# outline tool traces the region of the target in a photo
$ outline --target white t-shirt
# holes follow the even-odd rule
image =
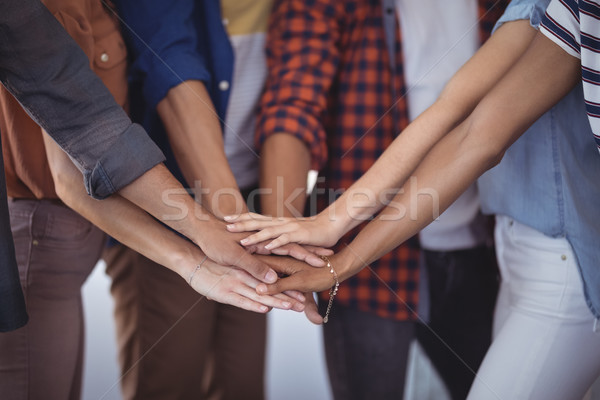
[[[404,77],[407,89],[407,101],[410,121],[414,119],[436,100],[446,83],[465,62],[475,53],[479,46],[478,4],[475,0],[396,0],[396,8],[400,24],[404,62]],[[485,231],[479,213],[479,201],[476,186],[472,185],[456,202],[435,221],[420,232],[421,245],[424,249],[441,251],[463,249],[475,247],[485,241]]]

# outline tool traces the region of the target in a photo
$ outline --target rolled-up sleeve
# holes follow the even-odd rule
[[[270,21],[267,42],[268,79],[261,101],[256,133],[256,144],[259,149],[267,138],[274,134],[283,133],[295,136],[307,145],[311,154],[311,168],[319,170],[327,162],[326,134],[322,121],[325,116],[327,97],[333,81],[339,61],[339,28],[336,16],[345,15],[336,10],[341,2],[326,0],[290,0],[276,2]]]
[[[195,25],[202,20],[203,8],[196,5],[194,0],[121,0],[116,3],[124,23],[124,34],[129,40],[135,60],[132,67],[133,74],[140,76],[143,81],[144,98],[152,109],[164,98],[169,90],[187,80],[202,80],[209,88],[211,76],[202,48],[206,42],[205,38],[199,37],[201,31]]]
[[[494,27],[494,32],[502,25],[507,22],[511,22],[517,20],[529,20],[532,27],[538,29],[547,7],[551,0],[513,0],[509,5]]]
[[[45,7],[37,0],[23,0],[19,2],[0,0],[0,81],[16,98],[36,123],[46,130],[49,134],[71,158],[84,175],[85,185],[89,194],[98,199],[106,197],[130,183],[151,168],[164,160],[164,155],[141,128],[133,124],[102,82],[90,69],[88,58]]]

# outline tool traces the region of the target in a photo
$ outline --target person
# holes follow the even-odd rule
[[[29,110],[49,131],[72,135],[74,139],[62,137],[62,145],[85,150],[74,129],[89,133],[85,140],[96,146],[91,150],[73,152],[74,158],[87,166],[98,154],[103,157],[96,166],[99,177],[85,180],[97,196],[108,195],[117,188],[123,196],[115,194],[99,203],[85,194],[82,176],[68,157],[51,139],[42,140],[42,130],[29,118],[18,102],[5,91],[0,94],[0,122],[7,175],[6,184],[10,197],[9,210],[20,276],[30,317],[29,325],[0,336],[1,359],[0,390],[8,398],[80,398],[84,332],[80,286],[98,260],[104,241],[104,235],[88,221],[65,205],[69,205],[98,226],[175,272],[197,291],[214,299],[265,314],[271,307],[288,309],[299,302],[287,296],[257,296],[253,289],[259,281],[244,271],[217,264],[196,246],[162,227],[142,209],[129,201],[143,195],[152,197],[146,209],[169,217],[168,208],[159,205],[162,191],[182,188],[166,170],[159,169],[156,174],[145,171],[162,161],[162,154],[138,125],[133,125],[97,77],[77,72],[88,67],[88,59],[74,43],[62,40],[57,47],[50,46],[50,51],[68,50],[66,59],[48,58],[67,74],[29,79],[28,68],[13,70],[15,62],[9,63],[3,80],[25,104],[34,105]],[[79,2],[51,0],[45,3],[76,39],[93,62],[94,68],[112,90],[116,100],[124,105],[126,97],[124,45],[119,34],[118,25],[99,1]],[[18,27],[22,19],[38,21],[59,38],[66,33],[43,5],[35,3],[21,11],[6,6],[11,21]],[[39,87],[45,88],[57,103],[56,113],[69,106],[82,111],[66,122],[45,110],[55,104],[46,98],[39,100]],[[13,43],[20,51],[30,50],[44,45],[39,37],[26,35]],[[139,169],[145,176],[132,183],[122,182]],[[62,370],[60,378],[48,373],[49,364]],[[118,161],[106,155],[107,150],[129,161]],[[106,128],[106,145],[97,141]],[[96,123],[92,124],[78,118],[88,115]],[[119,162],[132,170],[118,172]],[[89,104],[92,94],[98,94],[97,103]],[[256,260],[269,269],[268,259]],[[82,93],[79,85],[85,85],[91,92]],[[124,134],[117,130],[123,126],[128,127]],[[247,254],[239,245],[235,245],[243,255]],[[25,57],[19,57],[20,63],[28,62]],[[194,218],[201,214],[196,206]],[[179,226],[184,227],[186,221],[178,221]],[[23,38],[36,38],[35,43]],[[20,34],[18,28],[9,33]],[[106,149],[105,145],[120,146]],[[51,80],[46,85],[42,78]]]
[[[512,2],[492,39],[455,76],[438,101],[440,105],[458,95],[462,102],[454,102],[448,120],[439,119],[444,114],[434,105],[419,118],[421,123],[442,122],[412,151],[430,151],[424,161],[412,172],[418,161],[404,166],[406,173],[418,177],[418,183],[404,185],[405,192],[355,239],[348,250],[332,257],[342,279],[404,239],[430,221],[436,204],[430,197],[417,196],[423,188],[434,189],[439,195],[439,207],[443,209],[480,174],[500,163],[480,181],[485,206],[499,214],[495,233],[502,281],[495,321],[495,337],[469,394],[469,399],[513,398],[544,399],[581,399],[600,372],[600,346],[597,325],[599,299],[597,266],[600,254],[595,242],[600,225],[594,205],[600,193],[597,116],[594,111],[595,77],[592,64],[596,59],[597,10],[589,2],[552,1],[544,14],[548,1],[523,1]],[[323,288],[331,284],[331,278],[306,269],[301,275],[270,289],[258,285],[261,294],[293,287],[302,290]],[[292,227],[284,224],[249,241],[276,235]],[[297,234],[288,234],[280,243],[292,239],[298,241],[315,221],[311,221]],[[409,207],[414,214],[398,223],[389,223],[390,218],[397,217]],[[524,24],[523,18],[530,18],[532,25],[541,27],[538,33]]]
[[[159,165],[165,158],[139,126],[132,124],[97,77],[87,67],[87,59],[42,4],[35,0],[27,0],[18,4],[7,1],[0,3],[1,8],[0,25],[6,38],[0,47],[0,82],[25,106],[28,111],[73,158],[75,163],[85,176],[86,188],[91,195],[97,198],[103,198],[130,185],[133,190],[126,193],[130,200],[138,201],[137,193],[143,193],[148,190],[147,183],[166,182],[164,172]],[[27,320],[17,271],[6,200],[5,174],[2,166],[0,211],[2,231],[0,294],[2,298],[0,309],[0,331],[10,331],[23,326]],[[126,160],[121,158],[118,149],[125,149],[131,156]],[[103,140],[97,144],[91,139],[97,135],[102,135]],[[54,41],[41,40],[48,37],[55,37]],[[102,113],[107,116],[105,120],[98,118]],[[80,112],[73,112],[77,104]],[[144,179],[135,181],[144,174]],[[75,88],[86,88],[82,92]],[[94,102],[89,95],[94,94]]]
[[[305,206],[306,178],[309,168],[321,171],[321,181],[308,205],[314,209],[315,196],[321,208],[361,176],[428,99],[437,95],[438,87],[475,50],[492,26],[489,22],[501,14],[501,6],[492,7],[492,2],[460,1],[450,10],[437,3],[420,2],[418,7],[403,1],[283,1],[277,2],[273,11],[267,42],[269,75],[259,111],[257,136],[261,157],[261,189],[270,192],[261,198],[264,214],[278,216],[300,215]],[[396,249],[340,288],[334,308],[337,316],[324,327],[327,361],[335,398],[402,397],[408,347],[413,339],[418,299],[420,251],[416,238]],[[491,337],[491,316],[497,282],[493,256],[484,245],[486,233],[478,209],[477,193],[474,187],[427,235],[421,236],[431,274],[451,269],[446,263],[457,265],[455,278],[471,276],[458,270],[473,269],[488,279],[476,286],[482,290],[467,290],[468,280],[457,283],[457,292],[473,294],[466,302],[487,317],[487,324],[474,319],[465,321],[463,332],[468,332],[469,338],[451,343],[472,368],[476,368],[484,355]],[[473,375],[444,348],[434,350],[436,339],[427,348],[440,355],[435,361],[449,360],[452,364],[443,368],[448,382],[468,391]],[[460,42],[433,73],[429,61],[435,60],[456,42]],[[456,317],[447,309],[442,312],[456,326]],[[435,43],[447,39],[437,47],[419,45],[420,41]],[[438,20],[439,30],[429,26],[428,17]],[[447,324],[435,314],[436,329]],[[327,300],[325,296],[321,311],[324,316]],[[434,309],[451,302],[451,296]],[[429,71],[422,81],[420,71]],[[486,17],[478,25],[478,15]],[[387,281],[388,287],[380,282],[381,277]],[[458,379],[461,368],[466,372]]]
[[[268,1],[205,1],[182,0],[173,2],[147,0],[115,2],[132,50],[131,81],[131,116],[142,123],[167,156],[166,165],[183,184],[194,189],[196,197],[204,207],[216,216],[247,209],[244,199],[256,187],[258,163],[252,144],[255,103],[262,90],[265,77],[264,54],[265,26],[272,3]],[[198,302],[201,297],[176,275],[126,246],[114,243],[104,254],[115,305],[120,364],[123,375],[121,385],[124,399],[234,398],[259,399],[264,397],[264,371],[266,332],[266,316],[212,302]],[[306,254],[306,260],[317,265],[324,265],[319,257]],[[159,300],[153,294],[159,286],[162,295]],[[294,302],[293,308],[301,311],[303,306]],[[242,237],[233,235],[236,244]],[[315,309],[312,314],[308,314],[320,319]]]

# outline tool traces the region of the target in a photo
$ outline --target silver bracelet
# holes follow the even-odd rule
[[[203,264],[207,259],[208,258],[207,255],[205,255],[201,262],[197,265],[195,269],[190,276],[188,282],[191,287],[192,284],[192,280],[196,272],[200,269]]]

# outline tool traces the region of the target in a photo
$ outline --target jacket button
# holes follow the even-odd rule
[[[102,53],[100,57],[100,61],[106,63],[104,62],[108,62],[109,58],[109,55],[106,53]]]
[[[218,86],[221,91],[227,91],[229,89],[230,85],[228,81],[224,80],[222,81],[220,81]]]

